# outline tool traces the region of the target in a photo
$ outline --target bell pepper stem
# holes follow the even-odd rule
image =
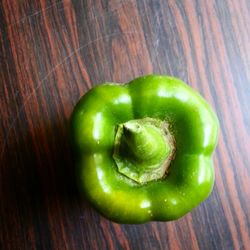
[[[167,156],[170,151],[170,147],[169,143],[165,139],[161,132],[156,130],[156,129],[149,126],[140,125],[137,121],[132,123],[129,122],[123,125],[123,136],[124,140],[127,144],[129,150],[134,158],[135,159],[141,162],[145,162],[148,161],[148,163],[155,164],[159,163],[160,164],[163,159]]]
[[[170,132],[169,132],[167,123],[156,119],[148,118],[137,120],[132,120],[119,125],[117,132],[115,141],[114,158],[118,167],[118,171],[137,182],[142,183],[150,181],[164,177],[174,155],[175,147],[174,139]]]

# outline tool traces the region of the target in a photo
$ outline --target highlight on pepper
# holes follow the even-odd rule
[[[212,156],[217,144],[219,125],[217,117],[211,107],[196,91],[180,80],[171,76],[150,75],[137,78],[126,84],[106,83],[98,85],[86,93],[77,104],[72,114],[70,124],[70,133],[76,159],[77,178],[79,189],[95,208],[105,217],[115,222],[135,224],[151,221],[168,221],[178,219],[189,212],[208,197],[212,190],[214,183],[214,170]]]

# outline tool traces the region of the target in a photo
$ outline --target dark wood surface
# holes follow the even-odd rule
[[[66,0],[62,1],[38,0],[1,0],[0,8],[0,160],[0,249],[174,249],[250,249],[250,0],[245,0],[110,0]],[[73,161],[67,134],[68,120],[74,106],[80,97],[92,86],[105,81],[126,82],[138,76],[152,72],[173,75],[182,79],[202,94],[214,108],[218,115],[221,126],[219,142],[214,157],[216,177],[215,187],[210,197],[190,214],[175,222],[154,222],[141,225],[118,225],[107,220],[94,211],[77,193],[72,173]]]

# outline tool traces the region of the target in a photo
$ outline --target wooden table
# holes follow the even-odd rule
[[[58,1],[32,0],[2,0],[0,4],[0,20],[1,24],[0,43],[0,160],[0,249],[133,249],[137,250],[142,249],[250,249],[250,1],[246,0],[130,0],[71,0]],[[182,79],[202,94],[214,108],[219,117],[221,128],[218,146],[214,156],[216,181],[212,194],[207,200],[182,219],[174,222],[154,222],[141,225],[119,225],[111,222],[102,217],[80,198],[75,186],[72,173],[73,163],[67,134],[68,120],[74,106],[80,97],[93,86],[104,81],[126,82],[137,76],[153,73],[173,75]]]

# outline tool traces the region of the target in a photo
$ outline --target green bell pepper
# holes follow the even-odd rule
[[[90,202],[102,215],[118,223],[144,223],[151,220],[162,221],[168,221],[177,219],[189,212],[201,202],[208,197],[213,187],[214,181],[214,173],[212,155],[217,143],[219,123],[217,117],[208,104],[199,94],[180,80],[169,76],[150,75],[138,78],[126,84],[106,83],[96,86],[84,95],[76,106],[71,118],[71,131],[72,144],[76,153],[77,176],[80,189]]]

